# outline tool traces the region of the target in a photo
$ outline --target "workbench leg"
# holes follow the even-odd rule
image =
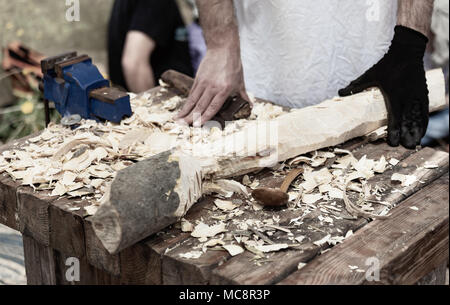
[[[56,280],[55,261],[54,256],[53,249],[43,246],[36,242],[33,238],[23,235],[23,240],[24,254],[27,283],[29,285],[56,285]]]
[[[90,265],[85,258],[76,258],[40,244],[30,237],[23,235],[24,255],[27,280],[27,285],[103,285],[120,284],[119,278],[109,274]]]

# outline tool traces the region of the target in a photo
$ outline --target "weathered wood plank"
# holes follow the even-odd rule
[[[35,193],[30,187],[19,187],[17,191],[17,200],[19,223],[19,229],[21,233],[30,236],[36,241],[45,246],[50,246],[50,236],[49,213],[49,205],[55,198],[50,197],[48,192],[43,192]]]
[[[335,221],[333,228],[331,228],[317,220],[318,215],[308,215],[295,234],[307,236],[310,241],[298,248],[294,254],[289,254],[292,250],[275,253],[269,257],[270,262],[257,266],[248,262],[249,256],[241,255],[231,259],[214,270],[212,274],[211,283],[216,284],[273,284],[280,279],[279,274],[287,275],[295,271],[299,262],[305,263],[312,259],[317,253],[329,247],[325,245],[321,248],[310,243],[321,238],[328,234],[334,235],[344,235],[349,230],[355,231],[367,224],[367,220],[361,218],[355,221],[347,220]],[[381,200],[396,205],[404,199],[439,177],[448,170],[448,154],[428,149],[424,149],[416,153],[400,149],[388,147],[385,143],[361,148],[354,152],[355,157],[359,158],[366,154],[370,158],[379,159],[383,154],[404,161],[392,169],[369,180],[369,184],[373,186],[383,184],[386,189],[385,194]],[[402,192],[390,193],[395,188],[391,183],[390,178],[394,172],[417,175],[419,181],[410,187],[402,189]],[[429,170],[422,168],[426,161],[440,165],[440,170]],[[376,210],[380,211],[384,206],[375,206]],[[295,218],[295,215],[290,215],[290,218]],[[277,269],[276,273],[270,272]],[[342,205],[341,201],[336,202]]]
[[[30,237],[23,235],[24,255],[27,280],[28,285],[56,285],[57,283],[56,276],[55,261],[53,249],[40,244]]]
[[[361,284],[365,283],[388,284],[414,284],[430,272],[448,259],[449,209],[448,202],[449,196],[448,175],[444,176],[407,199],[391,211],[391,216],[385,220],[376,220],[363,228],[345,242],[337,246],[331,251],[316,258],[305,267],[286,278],[279,284]],[[371,282],[366,278],[366,271],[370,275],[376,276],[366,264],[368,258],[375,258],[379,261],[380,272],[379,281]],[[358,266],[363,272],[352,271],[348,266]]]
[[[85,246],[87,261],[93,266],[101,270],[105,270],[110,273],[114,275],[120,275],[120,259],[118,254],[112,255],[106,250],[101,242],[97,237],[92,226],[93,226],[89,216],[84,221],[84,226]]]
[[[68,210],[72,207],[74,207],[73,200],[62,199],[54,202],[49,205],[50,237],[50,246],[56,250],[61,251],[59,252],[70,254],[77,257],[84,257],[86,254],[85,240],[83,223],[83,219],[80,215]]]
[[[12,181],[10,177],[3,174],[0,178],[0,223],[5,225],[15,230],[19,230],[18,218],[17,205],[16,194],[16,190],[19,185],[19,183]]]

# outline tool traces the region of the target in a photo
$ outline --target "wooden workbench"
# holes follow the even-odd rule
[[[356,158],[366,157],[378,160],[383,154],[387,159],[396,158],[402,162],[368,181],[370,185],[382,187],[384,191],[381,200],[396,206],[386,220],[369,221],[362,218],[353,220],[346,217],[334,222],[333,226],[319,221],[317,216],[322,212],[318,209],[307,216],[299,226],[291,227],[289,221],[302,215],[301,209],[278,209],[255,211],[249,208],[239,217],[243,219],[266,219],[273,216],[280,217],[280,224],[290,229],[293,233],[307,236],[300,246],[272,253],[264,261],[255,261],[252,253],[247,251],[233,258],[226,251],[209,250],[198,259],[184,259],[179,255],[190,251],[199,241],[174,226],[148,238],[116,255],[110,255],[104,248],[94,233],[89,217],[83,209],[73,211],[74,207],[88,206],[92,204],[78,199],[50,197],[48,192],[34,192],[32,188],[22,186],[5,174],[0,176],[0,223],[21,232],[23,236],[27,280],[29,284],[296,284],[415,284],[428,277],[434,282],[441,283],[449,253],[449,155],[429,148],[413,151],[402,148],[392,148],[382,141],[370,143],[362,139],[356,139],[340,146],[352,151]],[[200,219],[207,220],[211,216],[213,197],[206,197],[193,207],[186,218],[193,223]],[[331,248],[327,243],[319,247],[312,243],[329,234],[344,234],[350,230],[356,232],[341,244]],[[71,256],[80,259],[80,282],[67,282],[65,275],[67,268],[65,260]],[[408,187],[400,188],[390,182],[393,172],[417,176],[419,181]],[[284,177],[274,177],[263,171],[255,175],[263,186],[278,186]],[[380,280],[375,282],[367,281],[366,272],[374,258],[378,261],[380,269]],[[25,143],[23,139],[0,148],[0,152]],[[285,232],[276,232],[270,239],[283,242]],[[425,163],[438,165],[438,169],[425,169]],[[385,206],[375,205],[375,211],[379,211]],[[306,263],[305,267],[298,270],[299,263]],[[343,202],[338,200],[338,205],[344,206]]]

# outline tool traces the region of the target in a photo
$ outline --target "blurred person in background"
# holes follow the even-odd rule
[[[110,78],[114,85],[122,87],[128,91],[137,92],[143,92],[155,86],[162,73],[169,69],[173,69],[191,76],[193,75],[193,71],[189,49],[188,33],[175,0],[115,0],[109,26],[108,49],[109,57],[108,61]]]

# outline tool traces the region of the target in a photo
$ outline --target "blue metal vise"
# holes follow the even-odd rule
[[[54,102],[57,110],[64,117],[78,114],[85,119],[90,119],[100,121],[105,120],[118,123],[125,117],[130,117],[132,114],[129,95],[117,89],[110,87],[109,81],[104,78],[99,71],[96,66],[92,64],[92,59],[86,55],[78,56],[76,52],[72,52],[53,57],[47,58],[41,62],[41,66],[44,77],[43,84],[44,98]]]

